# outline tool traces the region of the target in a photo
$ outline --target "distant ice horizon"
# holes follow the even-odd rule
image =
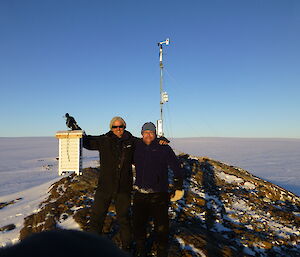
[[[300,196],[300,139],[284,138],[256,138],[224,137],[190,137],[188,138],[170,138],[171,142],[170,144],[177,153],[182,152],[195,156],[205,156],[246,170],[254,175],[278,185]],[[54,137],[48,136],[46,137],[0,137],[0,196],[18,192],[41,184],[58,177],[57,164],[56,158],[58,155],[58,140]],[[83,167],[96,166],[98,158],[98,152],[83,150]]]
[[[176,138],[172,139],[170,144],[178,153],[181,152],[196,156],[205,156],[226,163],[230,165],[237,166],[246,170],[254,175],[278,185],[300,196],[300,139],[282,138],[242,138],[210,137],[202,137],[200,138]]]

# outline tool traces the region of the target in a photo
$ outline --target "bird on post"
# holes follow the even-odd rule
[[[81,130],[81,129],[78,125],[74,118],[73,117],[68,114],[70,113],[67,113],[65,114],[66,122],[67,127],[71,129],[72,130]]]

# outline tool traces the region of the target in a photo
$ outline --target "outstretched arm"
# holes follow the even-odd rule
[[[83,138],[83,147],[89,150],[99,150],[100,147],[101,149],[101,144],[102,146],[104,136],[103,135],[97,136],[84,135]]]
[[[183,197],[184,193],[183,188],[183,181],[184,173],[182,168],[181,167],[178,159],[171,147],[168,147],[168,164],[169,166],[172,170],[174,174],[173,182],[173,186],[174,192],[171,196],[171,201],[175,201],[179,200]]]
[[[168,147],[167,145],[168,149],[168,154],[167,161],[169,166],[172,170],[174,174],[174,186],[177,186],[178,188],[182,188],[183,174],[184,176],[183,170],[180,166],[179,160],[178,159],[174,152],[169,145]]]

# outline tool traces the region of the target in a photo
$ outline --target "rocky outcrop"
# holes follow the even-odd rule
[[[69,218],[73,218],[80,226],[85,231],[89,217],[89,213],[98,179],[99,170],[95,168],[89,168],[84,171],[83,176],[76,176],[74,173],[62,179],[51,186],[48,199],[41,203],[39,211],[25,218],[23,227],[20,232],[20,238],[21,240],[33,233],[49,230],[58,229],[61,222]]]
[[[1,209],[7,206],[15,203],[19,201],[20,200],[22,200],[22,198],[17,198],[17,199],[7,202],[1,202],[0,205],[0,209]]]
[[[183,155],[180,159],[184,166],[188,177],[185,182],[186,194],[185,198],[172,206],[174,211],[172,220],[180,230],[172,235],[180,244],[183,249],[189,248],[201,250],[202,256],[254,256],[298,256],[300,239],[300,225],[299,221],[300,199],[295,195],[277,186],[252,175],[245,170],[205,158],[191,158]]]
[[[179,158],[186,175],[184,184],[185,192],[184,198],[175,203],[171,203],[169,211],[170,221],[170,245],[169,256],[282,256],[299,256],[300,248],[300,198],[293,194],[273,184],[256,177],[242,169],[206,158],[198,158],[180,154]],[[66,220],[73,219],[82,230],[88,230],[90,210],[98,177],[99,169],[89,168],[84,171],[82,176],[70,175],[53,184],[49,191],[49,197],[41,205],[39,211],[25,218],[24,227],[19,234],[22,239],[35,232],[60,228]],[[120,243],[114,207],[112,204],[105,222],[104,233],[116,243]],[[150,228],[149,233],[149,245],[155,252],[155,247],[152,243],[153,233]]]

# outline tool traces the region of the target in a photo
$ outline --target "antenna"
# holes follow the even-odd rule
[[[158,43],[159,49],[159,54],[160,72],[160,120],[157,120],[157,135],[160,136],[164,136],[163,127],[163,104],[167,102],[168,102],[168,96],[167,92],[163,92],[163,45],[169,45],[169,43],[170,41],[168,37],[165,41],[162,41]]]

